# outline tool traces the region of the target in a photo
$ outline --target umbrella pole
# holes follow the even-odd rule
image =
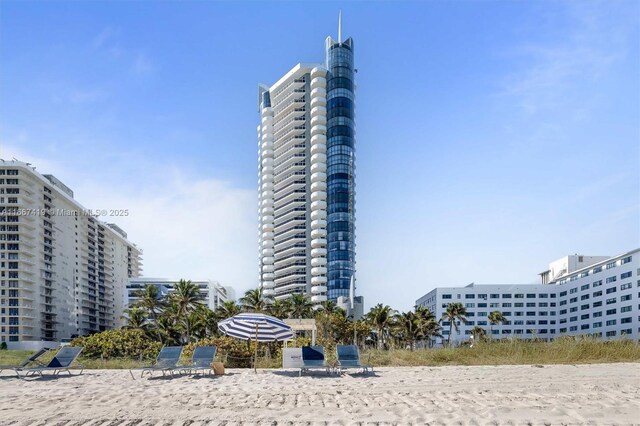
[[[258,324],[256,324],[256,341],[254,359],[254,373],[257,374],[257,362],[258,344]]]

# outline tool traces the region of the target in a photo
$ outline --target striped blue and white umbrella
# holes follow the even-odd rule
[[[259,342],[268,342],[288,340],[293,338],[293,332],[290,326],[279,319],[268,315],[255,313],[241,313],[218,323],[218,327],[225,335],[245,340],[251,340]],[[257,344],[254,362],[254,371],[257,358]]]

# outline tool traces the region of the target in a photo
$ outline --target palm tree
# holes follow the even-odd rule
[[[250,312],[264,312],[266,309],[268,304],[272,301],[271,298],[263,296],[263,288],[258,288],[256,289],[248,290],[245,294],[240,300],[240,302],[244,310]]]
[[[155,320],[165,304],[161,295],[158,287],[154,285],[146,284],[143,290],[136,292],[137,299],[136,306],[137,306],[147,311],[151,319]]]
[[[505,323],[507,320],[505,316],[499,311],[497,310],[490,313],[489,313],[488,317],[489,325],[490,325],[489,334],[490,338],[492,338],[492,329],[494,325]]]
[[[483,328],[479,326],[475,326],[471,331],[471,335],[473,336],[474,340],[476,343],[480,341],[486,337],[486,332]]]
[[[125,328],[130,329],[139,329],[147,331],[149,327],[147,314],[145,311],[134,305],[133,307],[124,311],[125,315],[121,316],[126,322]]]
[[[396,332],[396,335],[403,344],[408,344],[410,349],[413,351],[416,340],[418,340],[420,336],[420,321],[416,313],[411,311],[405,312],[396,315],[394,319],[394,328]]]
[[[440,330],[441,332],[441,328],[435,316],[428,307],[420,306],[416,306],[415,311],[418,321],[419,332],[420,338],[430,341],[431,337],[441,337]]]
[[[446,311],[440,321],[449,321],[449,333],[447,346],[451,346],[451,340],[453,329],[458,333],[459,329],[457,322],[460,321],[466,324],[467,323],[466,314],[467,316],[466,308],[460,303],[452,303],[447,306]]]
[[[388,329],[392,321],[392,318],[395,312],[391,307],[387,305],[378,304],[372,308],[366,315],[366,319],[369,324],[376,329],[377,335],[378,347],[381,351],[384,347],[385,337],[388,332]]]
[[[216,314],[220,320],[225,319],[235,316],[240,313],[243,309],[234,301],[226,301],[216,309]]]
[[[282,319],[287,318],[290,312],[290,304],[288,299],[276,299],[273,303],[269,305],[267,309],[270,315]]]
[[[294,294],[289,298],[290,310],[290,317],[299,319],[312,317],[313,305],[307,298],[304,294],[298,294]]]
[[[174,287],[174,291],[169,298],[170,304],[169,308],[173,313],[178,323],[180,323],[183,333],[183,343],[188,343],[191,339],[191,331],[192,322],[185,319],[202,304],[203,298],[198,286],[194,284],[190,281],[180,280],[178,284]]]

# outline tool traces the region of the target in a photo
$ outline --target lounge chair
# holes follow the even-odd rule
[[[0,374],[4,370],[14,370],[27,367],[32,363],[36,363],[40,366],[45,366],[37,360],[38,358],[50,350],[47,348],[42,348],[23,361],[20,365],[11,365],[13,366],[5,365],[0,365]]]
[[[321,346],[306,346],[302,348],[302,362],[303,364],[300,370],[300,377],[302,373],[308,371],[312,369],[325,369],[329,373],[330,369],[326,362],[324,351],[324,348]]]
[[[337,345],[336,348],[338,367],[339,372],[341,373],[345,370],[351,368],[361,369],[365,372],[373,372],[372,366],[361,364],[360,357],[358,349],[356,345]]]
[[[179,361],[184,347],[176,346],[171,347],[163,347],[158,356],[154,365],[147,366],[140,368],[130,369],[130,374],[134,379],[133,370],[141,370],[141,378],[148,372],[150,376],[155,371],[161,371],[164,377],[165,373],[169,373],[173,376],[174,371],[178,369],[177,364]]]
[[[15,369],[16,374],[21,378],[38,374],[42,377],[44,372],[52,372],[52,376],[56,376],[63,371],[67,371],[71,375],[72,364],[74,363],[84,348],[82,347],[76,347],[66,346],[61,348],[50,362],[46,365],[42,365],[35,367],[19,367]],[[77,362],[78,367],[80,371],[79,375],[81,375],[84,369],[83,365]],[[24,376],[20,376],[20,373],[24,373]]]
[[[191,365],[185,366],[184,370],[190,373],[195,372],[196,375],[199,370],[204,374],[208,370],[209,374],[213,373],[212,372],[212,364],[215,358],[217,350],[217,346],[203,347],[196,347],[193,352]]]

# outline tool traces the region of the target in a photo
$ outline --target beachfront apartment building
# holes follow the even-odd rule
[[[351,280],[355,273],[355,118],[354,47],[352,38],[342,41],[340,28],[338,41],[328,37],[325,44],[326,60],[324,64],[299,63],[273,85],[259,85],[259,110],[262,120],[258,128],[258,197],[259,283],[265,295],[281,299],[296,293],[306,294],[314,304],[329,300],[336,301],[339,296],[348,297]]]
[[[501,311],[508,321],[491,327],[494,338],[538,338],[549,340],[562,335],[590,335],[606,339],[625,338],[640,339],[640,248],[614,257],[570,255],[551,263],[548,269],[541,273],[542,284],[471,284],[464,287],[438,287],[416,301],[416,305],[428,307],[439,320],[443,316],[448,305],[457,301],[466,307],[468,324],[458,323],[459,331],[452,336],[452,341],[459,342],[468,341],[474,327],[479,326],[489,332],[488,314],[493,311]],[[441,344],[448,338],[450,323],[442,321],[442,338],[433,338],[432,344]]]
[[[129,278],[140,275],[142,251],[127,239],[126,233],[116,225],[100,221],[97,216],[83,207],[74,197],[73,191],[52,175],[43,175],[27,162],[0,160],[0,341],[15,347],[21,342],[53,341],[110,329],[119,326],[121,313],[124,306],[123,290]]]
[[[160,297],[168,296],[174,292],[174,288],[180,280],[176,279],[141,277],[129,279],[124,293],[125,301],[125,307],[129,309],[139,298],[139,292],[143,290],[145,286],[152,285],[158,287]],[[213,310],[220,306],[227,301],[235,300],[236,296],[233,288],[229,286],[222,286],[219,282],[208,280],[192,280],[191,283],[197,285],[204,304]]]

